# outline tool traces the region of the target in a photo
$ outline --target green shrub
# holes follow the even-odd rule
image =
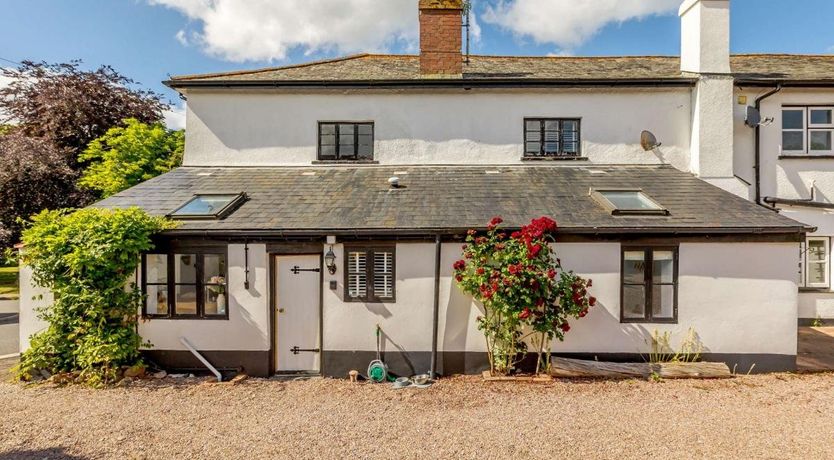
[[[33,281],[54,293],[54,303],[38,311],[40,318],[49,324],[47,328],[31,337],[30,349],[23,353],[16,371],[19,378],[28,381],[43,374],[74,373],[77,380],[96,386],[111,383],[118,379],[120,367],[139,364],[142,341],[136,329],[137,313],[142,303],[142,295],[131,280],[140,260],[140,254],[152,248],[151,235],[174,226],[170,221],[150,216],[140,209],[110,210],[90,208],[77,211],[44,211],[34,216],[24,229],[22,238],[25,248],[21,260],[32,268]]]

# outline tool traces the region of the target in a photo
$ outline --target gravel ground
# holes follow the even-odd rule
[[[551,384],[484,383],[478,377],[461,377],[442,380],[429,389],[394,390],[387,386],[351,383],[340,380],[281,381],[250,379],[236,385],[170,380],[135,382],[121,388],[94,390],[80,387],[56,388],[0,384],[0,458],[202,458],[497,458],[834,458],[834,374],[797,375],[781,374],[711,381],[557,381]]]

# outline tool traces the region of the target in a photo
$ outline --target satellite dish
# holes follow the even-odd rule
[[[762,123],[761,115],[758,109],[752,106],[747,106],[746,111],[745,124],[749,127],[754,128],[758,126]]]
[[[640,143],[642,147],[645,151],[651,151],[663,144],[658,142],[656,136],[649,131],[645,130],[641,132],[641,138]]]

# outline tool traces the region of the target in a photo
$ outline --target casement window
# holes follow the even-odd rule
[[[525,118],[524,123],[524,157],[529,158],[578,157],[580,153],[580,119],[546,118]]]
[[[808,237],[802,247],[802,252],[800,260],[801,270],[800,286],[812,289],[826,289],[830,288],[830,237]]]
[[[357,246],[351,245],[345,247],[345,300],[353,302],[395,302],[395,263],[396,255],[394,246]]]
[[[318,122],[318,160],[329,161],[336,161],[340,160],[349,161],[368,161],[373,160],[374,152],[374,122]]]
[[[677,323],[678,255],[678,247],[624,247],[622,253],[621,290],[621,322],[654,323]]]
[[[228,319],[228,298],[226,278],[227,266],[225,252],[212,252],[204,250],[187,250],[168,253],[150,253],[142,256],[142,287],[145,298],[142,312],[144,317],[153,318],[194,319]]]
[[[781,147],[782,153],[787,154],[807,155],[811,156],[818,155],[834,155],[834,106],[827,107],[823,106],[809,106],[805,107],[795,106],[785,106],[782,110],[782,143]]]

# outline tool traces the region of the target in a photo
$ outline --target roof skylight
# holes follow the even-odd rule
[[[198,194],[181,206],[169,214],[169,217],[176,219],[221,219],[232,213],[246,198],[244,193],[236,194]]]
[[[669,211],[655,201],[639,189],[591,189],[590,194],[597,202],[610,211],[612,215],[668,215]]]

